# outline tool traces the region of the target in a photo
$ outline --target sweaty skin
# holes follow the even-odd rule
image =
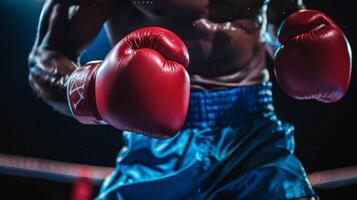
[[[183,39],[188,47],[190,55],[190,65],[188,70],[190,74],[191,86],[193,90],[203,90],[207,91],[232,87],[250,85],[258,83],[268,79],[268,74],[265,69],[266,65],[265,60],[266,51],[264,43],[264,35],[267,24],[267,14],[268,4],[261,0],[166,0],[141,1],[134,0],[115,4],[116,9],[127,8],[120,14],[113,14],[108,20],[108,26],[109,34],[114,43],[118,42],[121,38],[129,32],[144,26],[161,26],[173,31]],[[292,2],[290,7],[295,5]]]
[[[266,35],[274,39],[268,43],[276,43],[273,30],[285,17],[303,6],[301,0],[231,0],[151,0],[147,1],[135,0],[47,0],[43,8],[40,18],[37,37],[29,59],[30,74],[29,78],[30,84],[36,93],[57,111],[66,114],[70,114],[66,99],[66,83],[69,76],[74,69],[80,66],[79,61],[80,54],[92,41],[105,23],[112,43],[116,43],[127,34],[139,28],[147,26],[161,26],[174,32],[184,40],[189,50],[190,58],[189,72],[192,90],[202,90],[207,91],[255,84],[269,79],[266,67],[266,56],[267,52],[272,55],[275,48],[266,44]],[[272,28],[267,29],[268,23]]]
[[[276,28],[288,15],[297,10],[303,8],[302,0],[165,0],[47,0],[43,8],[39,22],[37,37],[29,58],[29,82],[35,92],[44,100],[56,110],[64,114],[70,115],[66,97],[66,84],[69,76],[80,65],[79,58],[81,53],[97,35],[104,23],[113,44],[117,43],[123,37],[136,29],[148,26],[161,26],[174,32],[183,39],[189,49],[190,61],[189,71],[192,90],[201,90],[208,91],[255,84],[269,79],[266,67],[266,53],[273,55],[276,46],[267,44],[273,44],[277,42],[274,32]]]

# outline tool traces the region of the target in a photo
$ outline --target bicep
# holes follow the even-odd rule
[[[28,66],[30,70],[29,77],[29,82],[35,93],[43,99],[56,110],[66,114],[70,114],[66,97],[66,83],[71,73],[76,69],[77,65],[72,61],[77,61],[81,51],[93,40],[110,14],[112,8],[111,4],[113,0],[47,0],[44,5],[41,14],[38,27],[36,40],[32,51],[28,60]]]
[[[96,37],[105,22],[112,13],[113,5],[115,0],[82,0],[81,4],[80,4],[76,13],[73,17],[70,24],[67,38],[67,42],[69,46],[69,48],[74,49],[79,53]]]
[[[35,43],[31,54],[34,54],[40,49],[50,49],[69,57],[75,59],[80,53],[96,36],[111,12],[113,0],[100,0],[102,1],[94,0],[47,0],[44,5],[40,17]]]

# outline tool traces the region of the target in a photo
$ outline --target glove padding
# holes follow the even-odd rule
[[[284,91],[290,96],[297,99],[315,99],[322,102],[335,102],[341,99],[347,91],[350,82],[352,57],[349,43],[342,31],[331,19],[321,12],[313,10],[301,10],[290,15],[282,25],[278,34],[282,47],[277,51],[275,59],[275,72],[277,80]]]
[[[190,87],[189,77],[185,69],[188,65],[189,59],[187,48],[181,39],[173,33],[165,29],[157,27],[148,27],[133,32],[120,41],[111,51],[102,63],[98,62],[90,63],[74,72],[71,76],[68,86],[68,100],[74,117],[84,124],[109,124],[120,130],[131,131],[158,138],[168,138],[173,136],[181,129],[186,118],[188,107]]]

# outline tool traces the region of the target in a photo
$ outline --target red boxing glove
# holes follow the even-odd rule
[[[278,81],[285,92],[292,97],[298,99],[315,99],[326,103],[340,100],[348,89],[351,73],[352,56],[349,44],[345,36],[341,30],[331,19],[321,12],[313,10],[301,10],[290,15],[283,24],[279,32],[279,40],[283,46],[277,51],[275,61],[275,73]]]
[[[73,72],[68,83],[68,100],[73,114],[76,119],[85,124],[108,124],[122,130],[132,131],[156,138],[170,138],[183,127],[188,108],[190,84],[188,75],[185,69],[188,65],[189,59],[187,48],[181,39],[173,33],[165,29],[157,27],[149,27],[135,31],[124,38],[112,49],[103,62],[92,62]]]

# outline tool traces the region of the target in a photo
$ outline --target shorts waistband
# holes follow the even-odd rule
[[[189,109],[184,128],[185,127],[210,126],[215,126],[219,124],[225,124],[233,121],[238,122],[250,114],[262,110],[266,110],[266,108],[273,109],[272,104],[272,86],[271,82],[265,82],[256,85],[246,86],[226,90],[222,90],[207,92],[191,92],[190,99]]]

